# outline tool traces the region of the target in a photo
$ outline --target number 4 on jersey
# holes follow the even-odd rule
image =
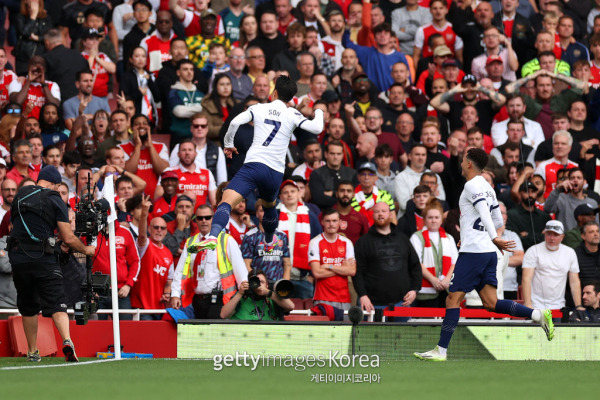
[[[273,125],[274,127],[270,134],[262,145],[263,146],[269,146],[271,142],[277,133],[280,128],[282,122],[278,121],[269,119],[265,119],[264,122],[266,124]]]

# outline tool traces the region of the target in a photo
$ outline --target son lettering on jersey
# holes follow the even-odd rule
[[[281,113],[279,111],[272,109],[269,110],[269,115],[275,116],[279,117]]]

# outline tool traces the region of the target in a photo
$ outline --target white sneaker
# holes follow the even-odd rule
[[[552,311],[548,309],[546,310],[538,310],[540,311],[542,316],[539,322],[540,325],[545,332],[547,337],[547,340],[550,341],[553,339],[554,335],[554,325],[552,317]]]
[[[421,360],[432,361],[445,361],[447,360],[447,356],[448,355],[440,353],[438,345],[434,349],[423,353],[415,352],[414,355],[417,358]]]

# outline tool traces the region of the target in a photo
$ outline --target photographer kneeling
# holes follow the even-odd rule
[[[247,276],[250,281],[254,276],[260,280],[260,285],[252,291],[248,281],[243,281],[240,285],[239,289],[229,302],[222,307],[220,314],[221,318],[227,318],[235,320],[278,320],[282,319],[284,313],[294,309],[294,303],[289,299],[283,299],[275,292],[269,289],[266,274],[261,270],[251,270]]]
[[[17,306],[23,317],[23,326],[28,346],[27,361],[40,362],[41,358],[36,344],[37,340],[38,314],[41,309],[43,317],[52,317],[56,327],[63,340],[63,352],[68,363],[78,361],[70,335],[62,273],[57,261],[56,252],[59,246],[54,234],[57,229],[64,243],[75,251],[93,257],[96,247],[84,245],[74,234],[70,224],[66,205],[56,190],[62,179],[55,167],[50,165],[43,168],[39,174],[37,186],[24,186],[16,195],[11,206],[11,222],[13,226],[7,245],[10,262],[12,266],[14,281],[17,291]]]

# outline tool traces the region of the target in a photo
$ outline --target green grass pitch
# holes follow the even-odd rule
[[[375,369],[348,369],[312,368],[301,372],[279,367],[258,367],[256,372],[244,367],[230,367],[218,372],[214,371],[212,361],[187,360],[126,360],[64,366],[64,360],[57,358],[47,358],[32,366],[23,359],[1,358],[0,363],[0,399],[101,399],[106,400],[129,399],[216,399],[223,396],[236,399],[361,399],[376,400],[385,398],[394,399],[473,399],[493,400],[572,399],[595,395],[598,390],[598,362],[509,362],[482,360],[449,361],[445,363],[431,363],[419,361],[383,362]],[[311,383],[311,374],[362,373],[380,374],[381,383]],[[31,367],[23,369],[7,369],[7,367]],[[42,368],[53,364],[57,367]]]

